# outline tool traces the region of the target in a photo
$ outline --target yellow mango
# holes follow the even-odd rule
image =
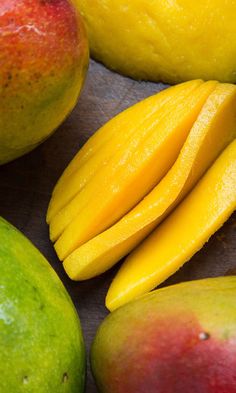
[[[90,180],[72,200],[53,217],[50,223],[50,237],[52,241],[56,241],[68,225],[79,213],[81,217],[81,211],[87,208],[91,210],[98,199],[102,197],[103,203],[105,195],[111,196],[120,188],[119,181],[119,177],[121,176],[125,179],[134,169],[132,162],[136,157],[138,148],[143,146],[145,139],[146,139],[155,132],[158,126],[162,121],[167,111],[171,110],[172,107],[182,105],[185,101],[199,85],[199,81],[193,81],[193,84],[189,84],[186,90],[182,88],[179,93],[174,96],[169,104],[164,105],[151,119],[146,119],[143,124],[137,123],[140,127],[133,137],[132,133],[125,142],[119,149],[116,149],[116,145],[113,144],[111,148],[112,155],[109,161],[100,168],[96,168],[97,170],[95,174]],[[127,130],[123,126],[123,133]],[[210,82],[210,85],[216,82]],[[200,86],[203,85],[200,81]],[[131,168],[128,170],[128,165]],[[125,202],[122,206],[125,207]],[[118,172],[122,173],[120,176]],[[135,121],[133,116],[132,120]]]
[[[151,290],[161,283],[174,273],[198,251],[208,240],[223,224],[229,217],[236,208],[236,140],[234,140],[223,152],[208,171],[181,204],[157,228],[125,261],[112,283],[107,295],[106,304],[109,310],[113,310],[127,302]]]
[[[74,280],[83,280],[91,278],[109,269],[120,259],[126,255],[146,237],[154,227],[162,221],[195,184],[220,153],[236,136],[236,86],[227,84],[219,84],[208,98],[190,132],[176,162],[159,184],[135,207],[114,225],[78,248],[65,259],[64,267],[68,275]]]
[[[58,256],[62,260],[78,247],[113,224],[143,198],[163,177],[174,163],[187,136],[202,107],[209,95],[216,86],[216,82],[211,81],[202,85],[189,96],[179,102],[174,99],[168,107],[168,110],[164,110],[157,120],[156,125],[150,133],[139,143],[133,138],[123,151],[118,152],[118,160],[116,155],[112,165],[100,172],[74,200],[72,205],[78,210],[78,206],[83,208],[75,216],[73,211],[71,217],[75,217],[65,229],[65,225],[60,229],[65,230],[57,241],[55,247]],[[58,230],[59,224],[55,225],[55,217],[50,226],[50,233],[54,238],[53,230]]]
[[[192,92],[198,86],[204,82],[197,80],[195,81],[187,82],[164,90],[153,96],[149,97],[124,111],[113,118],[96,132],[81,149],[68,166],[62,175],[54,189],[48,210],[47,217],[47,222],[50,223],[52,219],[66,204],[70,202],[77,193],[85,186],[101,167],[108,165],[110,160],[114,154],[114,147],[117,151],[126,142],[131,135],[135,135],[142,132],[142,127],[148,122],[151,126],[153,123],[152,117],[158,115],[156,114],[178,94],[186,93],[187,91]]]
[[[114,70],[139,79],[177,83],[190,79],[201,78],[205,80],[215,79],[224,82],[236,83],[236,25],[235,21],[236,9],[236,2],[232,0],[180,0],[154,0],[150,1],[144,0],[73,0],[84,17],[87,28],[92,56]]]

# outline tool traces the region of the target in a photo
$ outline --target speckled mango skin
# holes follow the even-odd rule
[[[99,329],[92,347],[91,358],[93,372],[100,392],[105,393],[227,393],[236,393],[236,277],[230,277],[208,279],[184,283],[158,290],[147,295],[118,309],[107,317]]]
[[[209,1],[201,0],[196,1],[190,0],[115,0],[73,0],[77,5],[85,19],[88,30],[91,52],[94,58],[99,60],[109,67],[119,72],[137,79],[167,82],[171,84],[193,79],[214,80],[236,83],[236,26],[235,22],[236,4],[234,0],[213,0]]]
[[[0,136],[0,164],[7,162],[31,150],[48,137],[61,123],[73,108],[78,98],[85,76],[88,63],[88,47],[86,34],[81,17],[69,0],[1,0],[0,5]]]
[[[0,393],[82,393],[84,384],[85,362],[85,353],[81,329],[77,314],[71,301],[65,289],[56,274],[42,255],[22,234],[7,222],[0,218],[0,355]]]

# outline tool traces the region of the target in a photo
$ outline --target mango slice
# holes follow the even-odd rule
[[[178,94],[185,93],[186,89],[190,92],[204,82],[197,80],[184,83],[164,90],[153,96],[149,97],[124,111],[115,117],[98,130],[88,141],[77,154],[65,170],[54,189],[52,198],[47,213],[47,222],[49,223],[56,214],[81,190],[101,167],[109,164],[109,160],[114,156],[114,147],[118,150],[126,142],[130,136],[142,131],[142,126],[148,121],[152,124],[151,116],[156,116],[158,111]]]
[[[134,298],[151,290],[174,273],[198,251],[229,217],[236,208],[236,140],[234,140],[223,152],[187,197],[161,225],[128,257],[115,278],[108,292],[106,300],[106,304],[109,310],[113,310]]]
[[[136,246],[154,229],[187,193],[199,179],[220,153],[236,136],[236,87],[228,84],[219,84],[207,100],[189,134],[176,162],[167,174],[155,188],[133,209],[118,222],[104,232],[95,237],[77,249],[64,260],[64,267],[68,275],[74,280],[85,280],[100,274],[107,270]]]
[[[105,200],[113,199],[113,195],[120,194],[122,190],[120,182],[120,177],[125,180],[128,177],[136,170],[132,161],[136,162],[137,166],[141,167],[141,164],[137,158],[138,149],[143,147],[145,139],[154,134],[158,126],[165,117],[167,110],[171,110],[174,106],[182,105],[190,94],[194,91],[199,84],[199,81],[193,81],[193,85],[188,85],[187,89],[180,90],[179,94],[174,95],[171,100],[161,107],[151,119],[147,119],[144,123],[137,118],[137,130],[134,137],[131,132],[126,142],[118,148],[113,144],[109,153],[112,157],[100,168],[95,167],[97,171],[93,177],[71,201],[54,216],[50,223],[50,236],[52,241],[56,241],[66,228],[80,212],[80,218],[83,209],[89,210],[93,209],[93,222],[95,218],[94,215],[96,204],[99,206],[98,211],[102,208],[100,201],[104,204]],[[132,123],[136,122],[134,115]],[[122,206],[125,210],[125,201]],[[106,203],[105,209],[106,211],[108,206]],[[137,203],[135,198],[133,204]],[[121,140],[126,139],[120,136]],[[137,199],[139,195],[135,193]],[[128,209],[133,206],[128,205]],[[126,130],[124,127],[123,134]],[[88,221],[88,217],[85,219]],[[118,209],[116,213],[118,214]]]
[[[171,102],[167,109],[162,111],[153,130],[148,135],[144,127],[143,132],[146,136],[140,140],[132,138],[126,146],[117,152],[111,165],[99,173],[74,199],[71,203],[52,220],[50,227],[51,239],[55,239],[58,235],[62,234],[55,244],[55,248],[60,259],[67,257],[75,248],[89,240],[112,225],[144,197],[161,179],[174,163],[187,136],[202,107],[209,95],[216,86],[216,82],[208,82],[203,84],[185,99],[181,98],[179,103],[177,98]]]

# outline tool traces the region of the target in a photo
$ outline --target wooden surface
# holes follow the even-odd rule
[[[45,222],[45,216],[51,193],[56,181],[66,166],[78,150],[85,142],[99,127],[116,114],[127,107],[163,88],[164,85],[151,83],[137,82],[114,73],[106,69],[101,65],[91,61],[88,77],[81,97],[77,106],[71,115],[51,138],[31,153],[22,158],[4,166],[0,167],[0,214],[21,230],[42,252],[50,262],[61,278],[68,290],[79,313],[83,328],[88,354],[90,345],[99,324],[107,314],[104,304],[104,298],[116,268],[100,277],[83,283],[74,283],[67,278],[48,238],[48,228]],[[176,274],[170,279],[165,284],[205,277],[224,275],[231,269],[236,268],[236,215],[234,215],[197,255]],[[88,365],[88,375],[86,393],[97,393]]]

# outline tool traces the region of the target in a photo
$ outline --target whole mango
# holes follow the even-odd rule
[[[0,5],[0,136],[0,164],[7,162],[31,150],[48,137],[61,123],[73,108],[77,100],[85,77],[88,61],[88,47],[86,35],[81,17],[69,0],[1,0]]]
[[[236,393],[236,277],[215,278],[183,283],[155,291],[123,306],[108,316],[99,329],[92,347],[91,359],[93,372],[100,392],[105,393],[227,393]]]
[[[81,329],[77,314],[65,289],[56,274],[42,255],[23,235],[0,217],[0,354],[0,393],[82,393],[84,384],[85,360],[85,353]]]
[[[141,0],[134,0],[130,1],[124,0],[73,0],[78,6],[87,24],[92,55],[109,67],[126,75],[139,79],[176,83],[197,78],[218,80],[222,82],[236,82],[236,25],[235,21],[236,9],[236,4],[234,0],[215,0],[209,1],[201,0],[197,1],[187,0],[157,0],[153,1]]]

